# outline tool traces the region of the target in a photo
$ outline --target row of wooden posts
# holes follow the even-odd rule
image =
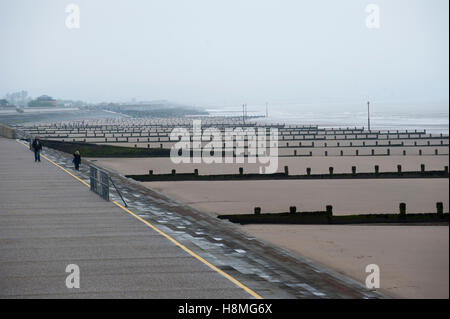
[[[382,156],[389,156],[392,154],[391,153],[390,149],[387,149],[385,154],[375,154],[375,150],[373,148],[371,151],[371,156],[377,156],[375,155]],[[418,155],[422,157],[423,153],[422,149],[419,149]],[[434,155],[440,155],[438,149],[435,149],[434,151]],[[360,156],[359,150],[355,150],[355,156]],[[340,150],[340,156],[344,156],[344,151],[342,150]],[[403,150],[402,154],[404,155],[402,156],[406,156],[407,154],[406,150]],[[294,156],[298,156],[297,151],[298,150],[294,150]],[[328,151],[324,151],[324,156],[328,156]],[[313,154],[311,150],[309,153],[309,157],[310,156],[313,156]],[[433,146],[441,146],[439,145],[430,145]],[[425,147],[427,146],[423,145],[421,146]],[[302,155],[304,156],[308,156],[308,155]]]
[[[437,202],[436,205],[436,212],[439,216],[443,216],[444,213],[443,204],[442,202]],[[406,203],[400,203],[399,206],[399,214],[402,215],[406,215]],[[332,216],[333,212],[333,206],[331,205],[327,205],[326,208],[326,212],[328,216]],[[290,206],[289,208],[289,212],[293,214],[297,212],[297,210],[296,206]],[[261,207],[255,207],[254,210],[254,214],[256,215],[260,215],[261,213]]]
[[[379,174],[379,165],[374,165],[374,170],[375,174]],[[288,166],[284,166],[284,173],[285,175],[289,175],[289,168]],[[356,175],[357,171],[356,173],[357,168],[356,166],[352,166],[352,175]],[[402,173],[402,165],[397,165],[397,173]],[[426,172],[425,168],[425,164],[421,164],[420,169],[422,173]],[[308,167],[306,169],[306,173],[308,176],[311,175],[311,169],[312,168]],[[334,174],[334,167],[329,167],[329,174],[332,175]],[[243,175],[244,171],[243,167],[239,167],[239,175]],[[172,169],[170,174],[175,175],[176,174],[176,170]],[[448,166],[445,166],[444,169],[445,173],[448,173]],[[198,175],[198,169],[194,169],[194,175]],[[149,175],[153,175],[154,171],[153,170],[149,170]]]

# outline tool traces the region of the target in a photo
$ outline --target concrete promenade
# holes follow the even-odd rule
[[[106,202],[73,177],[44,158],[38,163],[34,162],[32,153],[24,146],[13,140],[0,138],[0,298],[252,298],[252,295],[201,261],[195,258],[166,238],[111,202]],[[66,287],[66,266],[74,263],[80,268],[80,289]]]
[[[50,297],[49,298],[258,298],[308,299],[313,298],[386,298],[385,294],[367,289],[364,284],[281,248],[244,233],[235,225],[200,212],[191,207],[111,171],[107,170],[128,204],[128,209],[121,206],[121,200],[114,188],[110,189],[110,203],[89,191],[89,165],[97,163],[83,159],[80,171],[73,171],[72,155],[44,147],[42,163],[34,163],[33,154],[17,141],[0,138],[0,298]],[[80,267],[81,289],[66,288],[66,266],[74,263]]]

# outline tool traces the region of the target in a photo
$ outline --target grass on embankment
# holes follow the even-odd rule
[[[55,149],[67,153],[72,154],[78,150],[83,157],[126,157],[130,158],[137,157],[170,157],[170,149],[155,148],[151,149],[115,146],[109,145],[100,145],[81,142],[66,142],[47,140],[42,141],[43,146]]]

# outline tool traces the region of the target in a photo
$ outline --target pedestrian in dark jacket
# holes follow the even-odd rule
[[[35,158],[35,162],[40,162],[40,153],[42,149],[42,143],[40,141],[38,136],[36,136],[32,144],[32,149],[34,152]]]
[[[74,156],[72,161],[74,165],[76,170],[79,170],[79,166],[81,163],[81,156],[79,152],[80,151],[76,151],[73,155]]]

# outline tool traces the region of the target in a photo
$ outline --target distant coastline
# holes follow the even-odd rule
[[[412,113],[376,112],[371,115],[371,128],[377,130],[425,130],[429,133],[436,134],[449,134],[449,113]],[[367,113],[361,112],[355,114],[346,112],[342,113],[317,113],[309,112],[302,114],[274,112],[275,113],[267,118],[259,119],[262,123],[266,121],[273,122],[282,122],[288,124],[315,124],[321,127],[367,127]]]

